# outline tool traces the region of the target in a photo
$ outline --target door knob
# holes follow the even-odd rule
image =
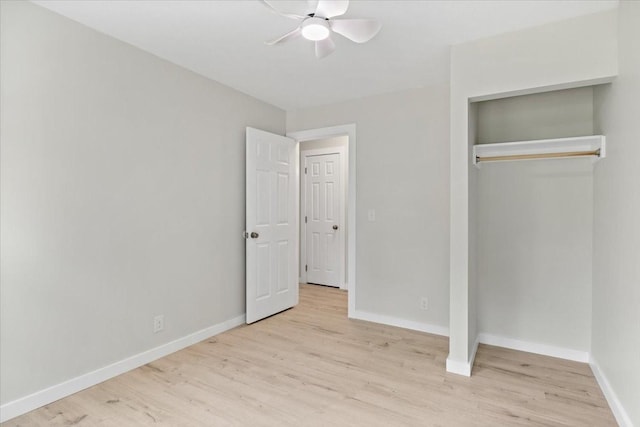
[[[255,239],[259,237],[259,234],[256,232],[251,232],[250,237],[253,239]]]
[[[339,226],[338,228],[338,225],[333,225],[333,230],[338,230]]]

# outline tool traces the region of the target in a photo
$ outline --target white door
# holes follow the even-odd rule
[[[305,195],[306,211],[305,215],[306,227],[306,282],[334,286],[340,286],[344,260],[344,231],[341,219],[342,215],[341,158],[337,152],[332,154],[305,156]]]
[[[247,127],[246,135],[246,322],[251,323],[294,306],[298,303],[298,290],[297,206],[296,192],[297,186],[296,160],[298,149],[293,139]]]

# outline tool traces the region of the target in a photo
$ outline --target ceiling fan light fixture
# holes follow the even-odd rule
[[[262,4],[278,15],[297,20],[300,23],[298,27],[275,39],[265,42],[266,45],[272,46],[301,36],[305,39],[314,42],[316,58],[321,59],[334,52],[336,46],[332,38],[332,33],[338,34],[356,43],[365,43],[372,39],[381,30],[381,24],[375,19],[337,18],[345,14],[349,5],[349,0],[308,0],[309,4],[315,4],[315,12],[309,13],[305,16],[290,14],[281,12],[270,3],[273,0],[261,0]]]
[[[325,19],[312,17],[304,21],[301,27],[301,32],[303,37],[308,40],[314,41],[318,41],[326,39],[330,35],[330,31],[328,23]]]

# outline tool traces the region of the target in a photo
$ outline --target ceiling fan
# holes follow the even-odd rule
[[[330,36],[332,32],[337,33],[357,43],[364,43],[372,39],[381,29],[381,25],[378,21],[371,19],[353,19],[335,18],[345,14],[349,5],[349,0],[318,0],[314,11],[305,16],[281,12],[266,0],[261,0],[266,6],[279,15],[300,21],[300,25],[293,30],[273,40],[264,43],[268,45],[275,45],[301,36],[315,42],[315,53],[317,58],[322,58],[332,53],[335,49],[335,44]],[[309,1],[308,4],[315,4],[315,1]]]

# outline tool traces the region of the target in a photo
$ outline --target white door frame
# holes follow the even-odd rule
[[[292,132],[287,132],[287,136],[293,138],[299,146],[299,142],[312,140],[325,139],[340,136],[348,136],[348,173],[347,194],[347,253],[345,267],[347,271],[348,307],[348,317],[352,317],[355,313],[356,303],[356,216],[356,123],[343,125]],[[299,155],[296,161],[296,169],[299,175],[300,168]],[[299,204],[299,196],[300,192],[298,190],[297,195]]]
[[[341,196],[339,218],[339,224],[348,234],[348,225],[345,220],[346,218],[347,205],[346,200],[348,178],[345,173],[345,148],[340,146],[305,150],[300,147],[299,153],[301,158],[304,158],[306,165],[306,158],[309,157],[328,154],[338,154],[340,157],[340,167],[339,174],[341,182],[340,188]],[[307,282],[307,277],[306,271],[301,266],[307,262],[306,231],[307,224],[302,221],[306,211],[306,193],[306,180],[307,175],[300,172],[301,179],[300,196],[301,199],[299,204],[300,210],[300,255],[299,259],[300,277],[301,282]],[[346,269],[346,261],[347,249],[345,244],[348,240],[344,234],[342,240],[342,256],[339,262],[339,280],[338,284],[340,289],[347,290]],[[302,185],[303,175],[305,185]],[[301,169],[306,166],[300,164]]]

